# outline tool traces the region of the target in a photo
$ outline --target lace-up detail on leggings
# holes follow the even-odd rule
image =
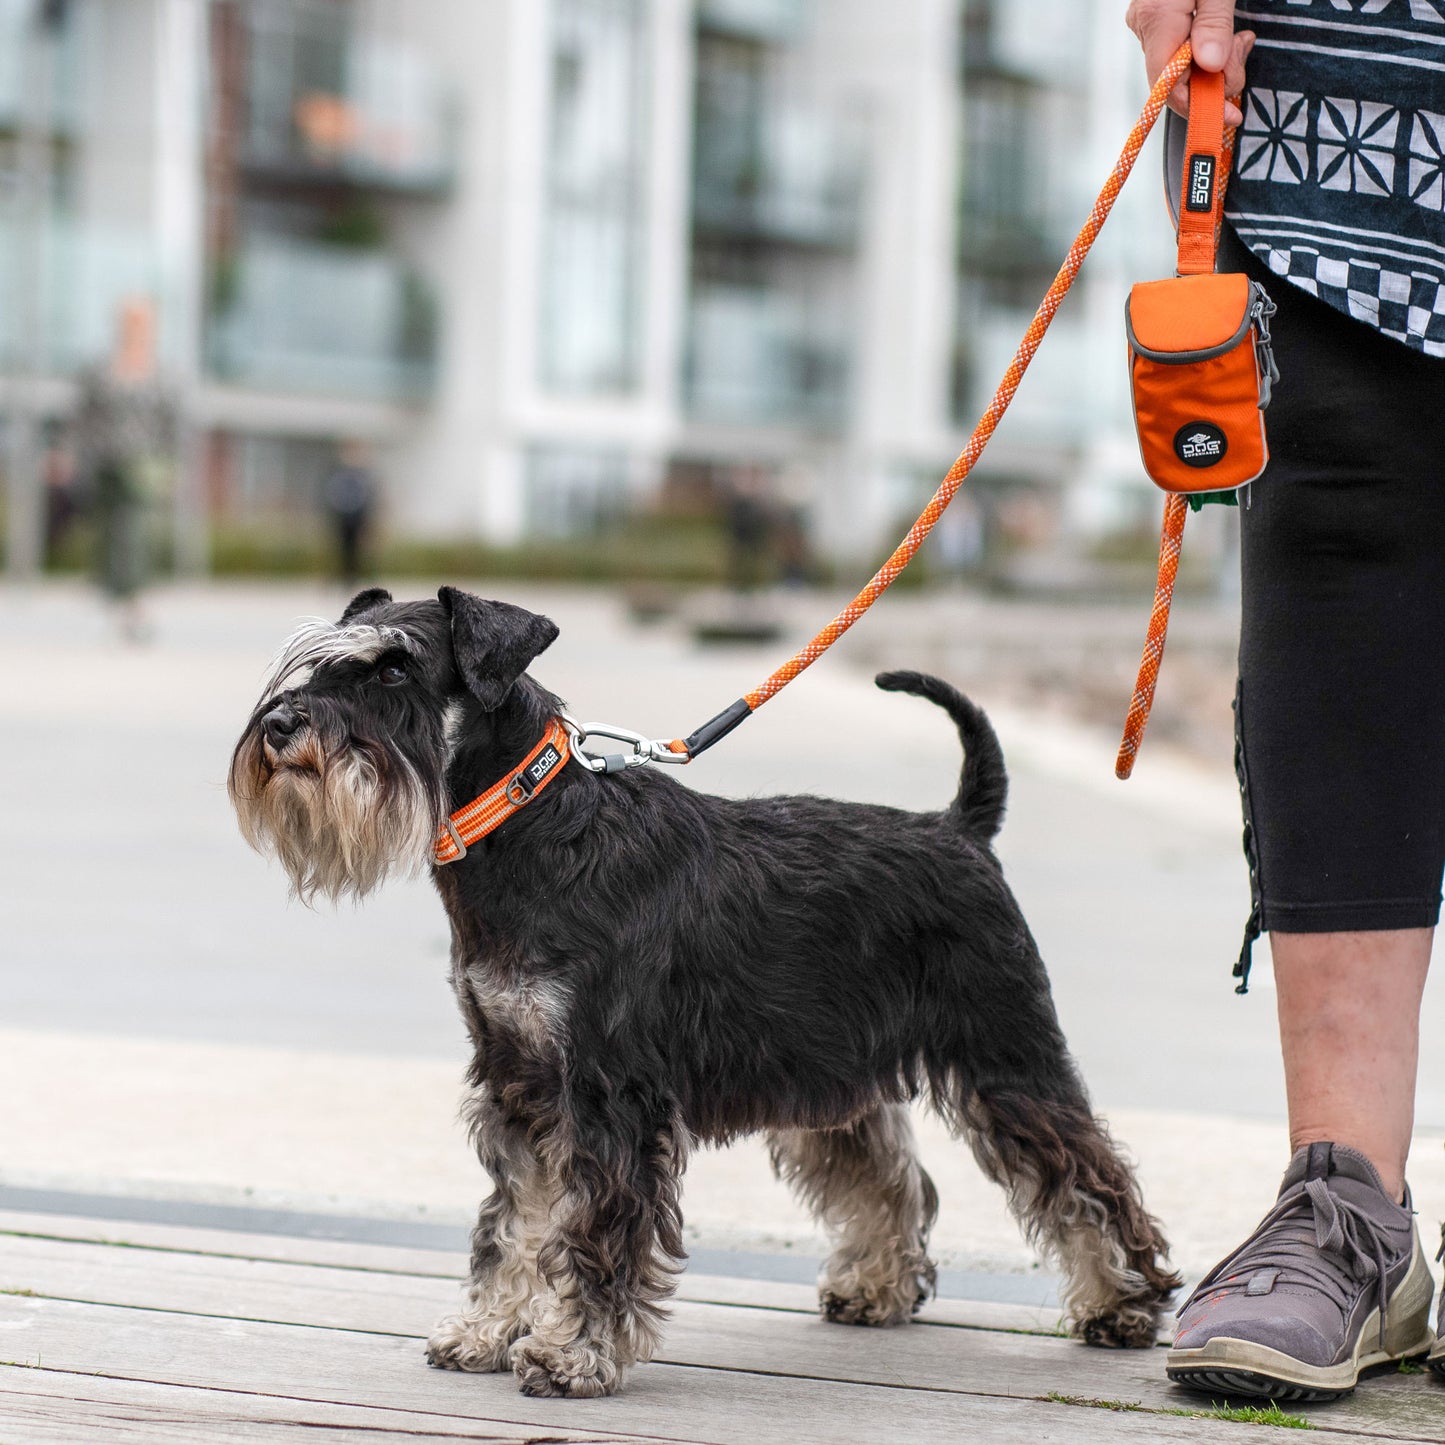
[[[1372,1283],[1380,1313],[1380,1331],[1383,1338],[1388,1297],[1386,1276],[1390,1261],[1399,1250],[1382,1225],[1360,1207],[1332,1192],[1326,1178],[1308,1178],[1285,1192],[1248,1240],[1204,1277],[1179,1314],[1211,1295],[1240,1291],[1250,1295],[1271,1294],[1279,1282],[1310,1288],[1328,1297],[1347,1317],[1358,1300],[1362,1283]]]

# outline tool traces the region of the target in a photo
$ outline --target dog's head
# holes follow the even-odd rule
[[[303,624],[282,648],[232,757],[227,787],[244,835],[255,849],[277,854],[300,897],[364,895],[393,871],[417,872],[431,861],[434,839],[448,810],[445,779],[459,724],[468,716],[499,714],[516,705],[530,684],[523,676],[530,661],[553,641],[559,632],[551,620],[507,603],[487,601],[446,586],[435,601],[397,603],[379,587],[358,593],[335,625],[317,619]]]

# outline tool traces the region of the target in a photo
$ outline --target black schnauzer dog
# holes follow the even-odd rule
[[[929,698],[953,717],[965,748],[960,794],[948,809],[927,815],[805,796],[736,800],[701,795],[652,768],[605,774],[563,765],[516,815],[433,876],[452,924],[452,982],[474,1046],[463,1113],[495,1191],[479,1210],[465,1308],[439,1325],[426,1350],[433,1366],[474,1371],[514,1370],[525,1394],[582,1397],[614,1392],[626,1367],[653,1355],[683,1257],[678,1191],[689,1150],[764,1130],[776,1169],[829,1229],[835,1247],[819,1281],[823,1315],[848,1324],[906,1323],[934,1286],[927,1244],[938,1198],[917,1157],[906,1102],[924,1095],[1001,1186],[1028,1237],[1063,1269],[1069,1326],[1091,1345],[1148,1346],[1177,1278],[1130,1169],[1093,1112],[1062,1035],[1039,953],[990,847],[1005,808],[1006,777],[998,741],[983,712],[942,681],[895,671],[877,685]],[[559,631],[548,618],[446,587],[435,601],[397,603],[381,588],[358,594],[337,625],[308,624],[288,643],[235,751],[228,786],[247,840],[278,855],[302,898],[366,894],[391,871],[426,868],[449,813],[513,774],[557,720],[561,702],[524,672]]]

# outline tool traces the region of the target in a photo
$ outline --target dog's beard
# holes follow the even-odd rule
[[[327,750],[309,729],[277,758],[254,730],[237,750],[227,785],[243,835],[258,852],[275,854],[287,873],[296,894],[309,904],[320,893],[335,901],[348,894],[361,898],[394,873],[416,874],[430,864],[443,806],[407,759],[387,748],[384,766],[357,745]]]

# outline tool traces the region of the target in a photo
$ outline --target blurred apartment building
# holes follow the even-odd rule
[[[24,471],[73,402],[76,372],[105,358],[119,306],[136,295],[156,301],[164,364],[189,424],[176,512],[181,558],[199,565],[210,526],[282,527],[313,515],[321,477],[339,441],[370,442],[396,531],[496,541],[587,533],[629,509],[744,486],[770,491],[807,515],[816,547],[838,557],[868,556],[931,489],[978,417],[1135,114],[1144,87],[1113,0],[363,0],[0,0],[0,393],[6,418],[12,563],[26,560]],[[1124,383],[1120,313],[1126,280],[1168,272],[1170,248],[1151,154],[977,474],[980,496],[1034,498],[1040,515],[1098,530],[1153,504],[1137,466]]]

